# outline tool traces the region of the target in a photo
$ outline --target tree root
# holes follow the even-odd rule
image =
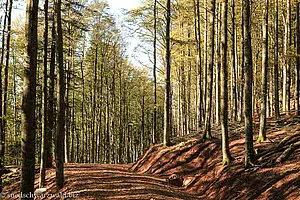
[[[290,144],[288,148],[284,151],[283,152],[276,160],[275,163],[281,163],[287,160],[292,153],[298,148],[300,148],[300,141],[298,141],[298,142]]]

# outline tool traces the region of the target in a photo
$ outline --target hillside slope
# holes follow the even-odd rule
[[[184,178],[184,188],[189,192],[208,199],[297,199],[300,195],[300,147],[299,143],[300,139],[300,127],[299,118],[291,118],[285,117],[281,121],[276,122],[269,119],[268,124],[267,141],[263,143],[255,145],[257,160],[251,169],[244,169],[244,144],[243,131],[242,127],[230,126],[230,149],[234,160],[230,167],[223,168],[221,164],[222,162],[221,143],[220,139],[203,142],[199,139],[189,139],[186,141],[167,148],[160,145],[151,147],[142,158],[129,169],[140,174],[150,174],[161,175],[166,177],[175,173]],[[214,136],[220,137],[220,129],[214,129]],[[174,139],[176,141],[184,141],[184,137]],[[259,132],[256,127],[255,133]],[[291,154],[287,156],[287,152]]]
[[[64,199],[118,199],[148,199],[177,200],[212,199],[297,199],[300,195],[300,150],[299,146],[300,136],[300,127],[299,118],[283,118],[279,123],[268,119],[268,140],[264,143],[255,145],[258,159],[250,170],[243,167],[243,161],[244,143],[242,126],[231,125],[230,132],[230,146],[232,154],[235,159],[230,167],[222,168],[221,142],[218,138],[220,131],[218,127],[214,127],[213,134],[217,138],[213,140],[204,142],[199,138],[199,133],[172,139],[175,145],[168,147],[160,145],[154,145],[135,163],[131,165],[85,164],[66,164],[65,171],[66,186],[58,192],[55,188],[55,169],[48,170],[46,179],[47,185],[43,195],[48,195],[47,199],[63,199],[56,195],[63,195]],[[18,176],[14,176],[14,182],[11,177],[6,180],[11,183],[4,188],[5,199],[18,199],[19,183]],[[183,186],[175,186],[169,183],[168,178],[172,173],[183,179]],[[286,155],[287,149],[292,149],[291,154],[284,159],[281,155]],[[37,172],[35,188],[38,188],[38,174]]]

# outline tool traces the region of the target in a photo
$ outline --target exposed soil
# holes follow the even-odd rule
[[[266,142],[255,145],[257,159],[251,168],[245,170],[243,157],[244,149],[243,126],[234,124],[230,125],[230,149],[234,160],[230,166],[225,168],[222,167],[222,159],[219,127],[214,127],[213,135],[217,138],[209,141],[203,142],[199,133],[181,137],[173,138],[175,145],[168,147],[160,145],[154,145],[135,163],[131,165],[86,164],[65,164],[65,186],[61,191],[56,191],[55,184],[55,169],[48,170],[46,178],[47,184],[47,190],[42,194],[49,195],[46,199],[72,199],[76,197],[80,199],[161,199],[169,200],[178,199],[188,200],[201,199],[269,199],[287,200],[300,199],[300,150],[299,146],[300,136],[300,119],[286,116],[282,116],[281,120],[277,122],[273,119],[268,119],[268,129]],[[19,176],[10,175],[9,184],[3,189],[7,199],[18,199],[19,183]],[[183,179],[183,187],[171,185],[167,179],[172,173]],[[65,198],[59,198],[53,195],[63,194]],[[38,172],[35,186],[38,189]],[[256,127],[255,133],[259,132]]]

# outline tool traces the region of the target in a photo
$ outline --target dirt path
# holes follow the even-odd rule
[[[133,165],[99,164],[65,164],[65,187],[61,190],[56,192],[55,181],[55,169],[47,170],[46,181],[46,190],[42,194],[47,197],[35,199],[112,199],[161,200],[195,200],[199,199],[212,200],[257,199],[300,200],[300,150],[299,145],[292,154],[283,161],[278,162],[278,158],[292,146],[296,146],[300,140],[300,119],[286,116],[279,122],[269,119],[268,124],[267,141],[260,144],[254,143],[257,159],[254,166],[249,169],[244,169],[244,135],[241,126],[231,126],[230,133],[230,149],[234,159],[229,168],[222,168],[222,162],[221,143],[219,138],[204,142],[199,138],[199,134],[177,138],[176,145],[165,147],[161,145],[151,146],[145,154]],[[9,184],[4,187],[5,199],[19,199],[18,193],[20,184],[19,180],[20,174],[16,174],[15,179],[10,178]],[[183,178],[183,187],[172,186],[165,179],[174,173]],[[220,130],[216,127],[213,132],[215,136],[219,137]],[[38,169],[34,188],[38,188]],[[255,125],[255,137],[257,137],[257,125]]]
[[[97,164],[67,164],[65,168],[65,187],[57,193],[55,186],[55,169],[48,170],[46,180],[47,190],[43,195],[48,197],[46,198],[35,198],[38,199],[106,199],[117,199],[162,200],[195,200],[199,198],[188,193],[183,188],[170,185],[163,176],[147,175],[143,175],[128,171],[129,165],[119,165]],[[18,199],[18,194],[14,191],[18,191],[19,182],[17,182],[6,188],[6,199]],[[58,198],[57,194],[62,196],[65,198]],[[37,180],[35,186],[39,186]]]

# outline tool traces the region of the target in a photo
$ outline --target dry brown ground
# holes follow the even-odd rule
[[[131,165],[84,164],[66,164],[65,171],[66,184],[64,188],[57,192],[55,188],[55,169],[47,170],[47,190],[45,194],[56,194],[73,195],[80,199],[163,199],[167,200],[176,199],[226,199],[271,199],[286,200],[300,199],[300,148],[296,149],[288,159],[281,163],[275,161],[288,148],[300,141],[300,119],[284,116],[281,121],[277,122],[272,119],[268,119],[268,141],[254,146],[258,153],[257,160],[252,168],[246,170],[243,166],[244,162],[243,157],[244,148],[243,129],[242,125],[230,125],[230,147],[234,160],[230,167],[223,168],[221,164],[222,159],[220,139],[203,142],[197,138],[200,134],[174,138],[173,142],[178,144],[169,147],[158,145],[152,146],[139,161]],[[171,186],[166,180],[168,176],[174,173],[184,178],[184,187]],[[4,194],[17,195],[19,189],[19,180],[4,188]],[[215,127],[212,134],[218,138],[220,134],[220,127]],[[60,199],[52,196],[44,199]],[[38,180],[36,180],[36,189],[38,186]],[[13,198],[6,199],[17,199],[17,197]],[[257,133],[257,127],[254,132]]]

